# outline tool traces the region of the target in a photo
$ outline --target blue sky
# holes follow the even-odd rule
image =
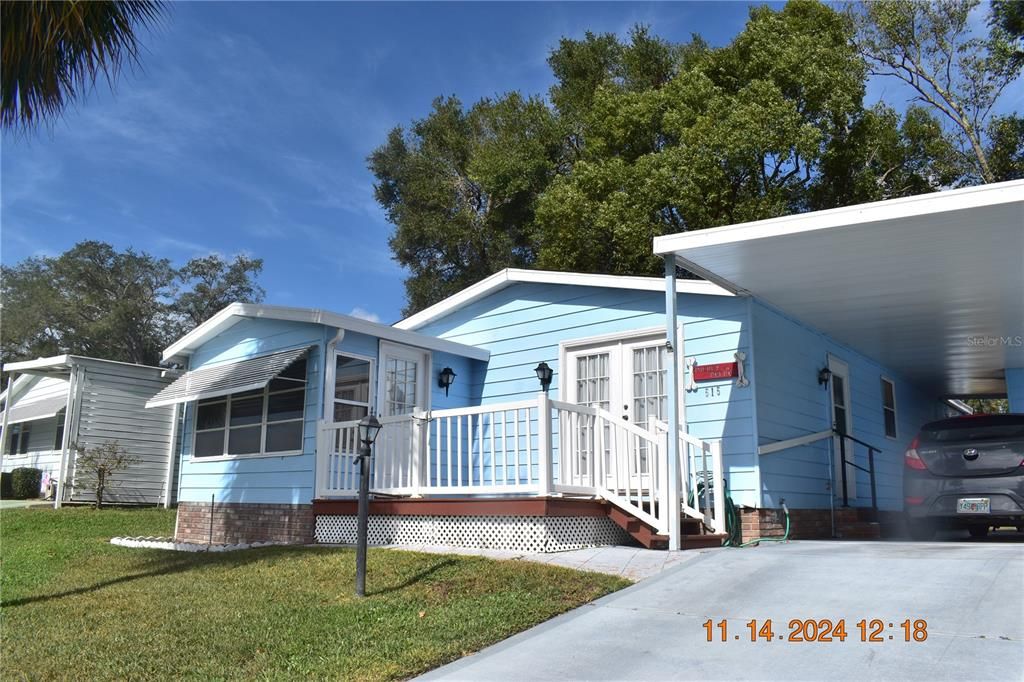
[[[32,255],[57,254],[83,239],[99,239],[121,248],[130,246],[181,263],[194,255],[248,253],[266,260],[262,281],[269,303],[325,308],[391,322],[399,318],[404,299],[403,271],[391,260],[386,241],[391,229],[375,202],[365,160],[392,127],[425,115],[434,96],[455,94],[465,103],[511,90],[545,94],[552,81],[544,59],[561,36],[579,37],[587,30],[624,34],[635,22],[649,23],[656,34],[680,42],[696,31],[714,45],[726,43],[746,23],[747,2],[629,4],[502,4],[177,3],[164,27],[146,37],[142,68],[121,78],[113,95],[103,83],[51,129],[28,139],[4,135],[2,159],[2,262],[10,264]]]

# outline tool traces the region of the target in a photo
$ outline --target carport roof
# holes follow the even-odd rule
[[[659,237],[653,243],[658,255],[674,255],[678,264],[738,294],[751,295],[885,364],[921,387],[946,395],[1005,395],[1004,368],[1024,365],[1024,181],[1012,181]]]

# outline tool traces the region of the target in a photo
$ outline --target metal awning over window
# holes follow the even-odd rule
[[[156,407],[222,396],[251,390],[262,389],[273,379],[306,354],[310,348],[304,347],[270,354],[215,366],[203,368],[188,372],[162,390],[146,403],[147,408]]]
[[[15,404],[11,409],[7,419],[7,424],[13,424],[35,420],[54,417],[67,406],[67,396],[57,396],[22,405]]]

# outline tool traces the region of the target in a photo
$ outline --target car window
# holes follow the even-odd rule
[[[921,432],[921,440],[928,442],[942,442],[988,440],[1024,439],[1024,418],[986,417],[974,417],[946,421],[926,425]]]

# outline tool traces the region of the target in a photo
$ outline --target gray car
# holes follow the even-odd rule
[[[991,527],[1010,525],[1024,531],[1024,414],[974,415],[947,419],[925,424],[906,452],[903,484],[905,509],[910,535],[916,539],[930,539],[939,528],[966,528],[973,537],[985,537]]]

